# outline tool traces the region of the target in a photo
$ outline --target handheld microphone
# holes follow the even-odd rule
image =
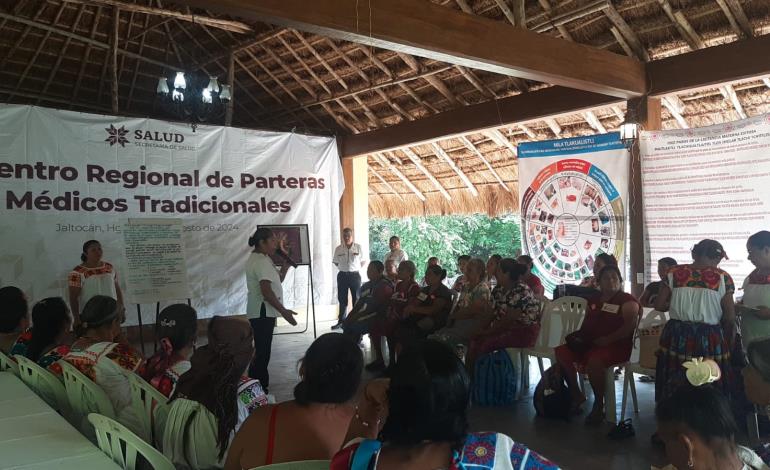
[[[294,262],[285,252],[280,249],[276,249],[276,255],[277,255],[287,262],[291,267],[296,268],[298,267],[297,263]]]

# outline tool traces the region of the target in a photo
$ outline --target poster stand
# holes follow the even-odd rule
[[[300,331],[293,331],[281,333],[274,333],[274,336],[298,334],[303,334],[307,332],[309,325],[310,316],[312,312],[313,336],[317,339],[316,311],[315,311],[313,273],[312,266],[312,258],[310,250],[309,237],[309,228],[308,224],[286,224],[282,225],[258,225],[256,229],[263,228],[267,228],[273,231],[277,236],[284,235],[290,242],[294,242],[300,250],[296,251],[290,250],[289,256],[298,267],[304,265],[308,267],[310,304],[308,309],[308,304],[306,301],[306,315],[305,328]],[[285,262],[284,260],[272,258],[276,264],[281,264]]]

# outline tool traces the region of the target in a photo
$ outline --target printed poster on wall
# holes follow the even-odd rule
[[[629,156],[617,133],[598,135],[520,144],[518,150],[520,207],[522,219],[522,235],[523,251],[531,256],[534,262],[533,272],[542,280],[547,294],[560,284],[578,284],[591,274],[596,256],[601,253],[612,253],[618,260],[624,273]]]
[[[718,240],[724,247],[729,259],[721,262],[720,267],[730,273],[739,288],[753,267],[747,259],[746,242],[748,237],[757,231],[770,229],[770,114],[748,119],[696,129],[642,132],[640,138],[644,203],[646,281],[657,280],[657,260],[663,257],[672,257],[680,263],[692,262],[690,250],[699,241],[706,238]]]
[[[105,260],[114,265],[124,291],[127,271],[122,228],[129,218],[174,218],[182,220],[191,301],[201,317],[245,313],[246,295],[244,269],[250,250],[247,241],[257,225],[308,224],[317,303],[331,304],[334,297],[332,252],[339,239],[339,199],[345,184],[334,138],[213,126],[199,126],[195,132],[186,124],[147,119],[96,115],[28,106],[0,105],[0,245],[0,285],[19,285],[33,301],[49,296],[67,296],[67,275],[80,261],[82,243],[93,238],[101,242]],[[306,305],[308,297],[308,269],[290,270],[284,283],[284,300],[289,307]],[[143,306],[149,324],[155,308]],[[129,323],[136,323],[136,316],[129,314]]]

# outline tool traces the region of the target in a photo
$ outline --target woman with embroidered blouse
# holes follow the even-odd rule
[[[425,340],[408,347],[398,359],[393,369],[390,381],[379,381],[380,391],[370,390],[362,401],[345,440],[348,444],[333,457],[330,470],[348,470],[364,468],[383,470],[411,468],[428,469],[558,470],[558,466],[504,434],[492,432],[468,432],[468,410],[470,402],[470,379],[462,363],[451,348],[437,341]],[[379,435],[379,440],[371,439],[371,435]]]
[[[113,298],[101,295],[91,297],[82,310],[78,330],[79,336],[63,359],[74,366],[82,373],[99,385],[106,393],[116,412],[118,421],[135,432],[140,429],[140,422],[131,405],[132,401],[128,375],[138,370],[142,362],[142,356],[129,345],[116,342],[120,332],[120,327],[123,317],[122,306]]]
[[[165,396],[170,397],[174,391],[179,378],[191,368],[190,358],[193,353],[197,335],[197,313],[192,307],[186,304],[174,304],[165,308],[160,312],[156,326],[156,337],[160,338],[158,351],[146,361],[142,377]]]
[[[21,335],[11,349],[11,354],[24,356],[57,375],[61,376],[61,367],[57,362],[69,353],[72,340],[69,333],[72,322],[66,302],[60,297],[51,297],[42,300],[35,304],[32,310],[33,327]]]
[[[497,285],[492,291],[492,301],[491,310],[486,314],[487,324],[482,329],[472,336],[465,362],[468,369],[472,371],[476,360],[485,354],[499,349],[512,348],[528,348],[534,346],[540,330],[541,308],[541,302],[524,282],[523,277],[526,272],[526,267],[509,258],[500,260],[497,270]]]
[[[749,274],[744,281],[743,286],[744,295],[741,302],[737,307],[741,320],[741,335],[744,349],[752,342],[770,337],[770,231],[761,231],[752,235],[747,242],[748,259],[753,263],[756,269]]]
[[[80,258],[82,262],[71,271],[68,278],[70,306],[76,326],[80,321],[80,313],[88,301],[95,295],[102,295],[110,297],[116,300],[118,304],[123,305],[122,292],[119,285],[116,271],[111,263],[102,260],[103,252],[100,242],[96,240],[89,240],[83,244],[82,251]]]
[[[714,240],[704,239],[692,248],[693,264],[675,266],[669,269],[656,301],[656,310],[663,311],[668,304],[670,318],[662,331],[656,369],[656,402],[669,396],[680,386],[686,382],[684,362],[693,358],[713,359],[722,369],[722,379],[716,383],[729,398],[731,387],[734,383],[733,370],[730,364],[731,353],[736,334],[736,320],[733,296],[735,289],[733,280],[728,273],[718,268],[719,263],[728,257],[721,244]]]

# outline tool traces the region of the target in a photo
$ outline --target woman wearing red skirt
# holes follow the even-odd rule
[[[562,368],[572,396],[573,410],[577,410],[586,398],[578,386],[576,365],[587,373],[594,393],[595,399],[592,410],[586,420],[586,424],[600,424],[604,419],[605,376],[608,368],[628,361],[633,347],[633,335],[642,309],[636,298],[622,290],[623,282],[621,274],[617,266],[609,265],[603,268],[597,278],[600,291],[599,295],[589,300],[585,318],[579,330],[567,336],[567,343],[555,348],[556,361]]]

